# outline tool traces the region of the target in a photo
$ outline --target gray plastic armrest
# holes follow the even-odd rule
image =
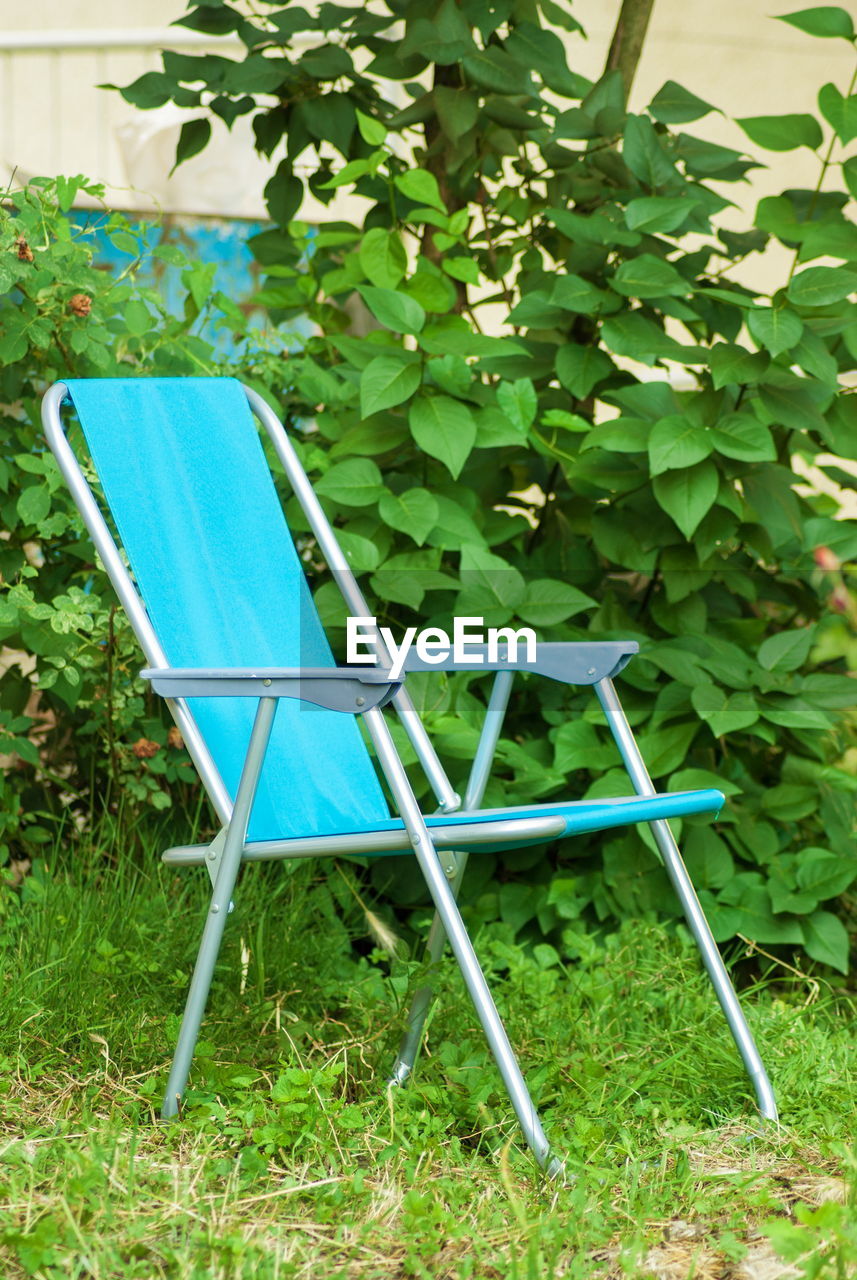
[[[360,715],[375,707],[385,705],[401,686],[401,679],[391,679],[385,668],[146,668],[139,674],[150,681],[155,692],[169,698],[237,696],[292,698],[312,703],[326,709]]]
[[[462,662],[446,656],[433,663],[423,660],[412,648],[405,661],[405,671],[496,671],[506,669],[517,671],[531,671],[561,682],[579,685],[591,685],[614,676],[620,672],[639,648],[636,641],[606,641],[602,642],[560,642],[538,643],[534,662],[527,661],[525,643],[518,644],[515,658],[509,659],[507,648],[501,646],[496,660],[489,660],[488,645],[467,644],[469,657]]]

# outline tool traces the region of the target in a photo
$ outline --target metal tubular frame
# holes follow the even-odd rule
[[[772,1087],[751,1032],[667,820],[655,820],[648,823],[662,856],[667,873],[678,897],[732,1035],[753,1086],[762,1117],[778,1124],[778,1113]],[[613,736],[636,792],[645,797],[656,793],[611,679],[606,679],[596,684],[596,690]]]
[[[413,1071],[422,1040],[423,1030],[433,997],[432,976],[443,953],[447,934],[440,914],[436,910],[426,941],[427,981],[415,992],[407,1017],[406,1027],[390,1076],[390,1083],[398,1085],[405,1084]],[[465,793],[464,812],[478,809],[483,797],[506,712],[514,678],[514,671],[504,670],[496,674]],[[454,899],[458,896],[469,856],[463,851],[455,854],[455,869],[450,881],[450,889]]]
[[[177,1044],[162,1106],[161,1117],[166,1120],[177,1114],[187,1081],[194,1050],[206,1004],[239,869],[253,802],[278,703],[275,697],[262,697],[259,701],[232,814],[226,828],[221,855],[196,962],[189,989]]]

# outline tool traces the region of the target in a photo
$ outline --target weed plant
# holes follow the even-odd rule
[[[783,1129],[761,1128],[725,1026],[686,935],[643,921],[629,922],[602,945],[582,938],[577,962],[564,966],[550,946],[515,947],[503,925],[483,926],[476,942],[553,1140],[567,1158],[567,1183],[546,1185],[534,1173],[454,966],[444,966],[425,1051],[411,1087],[389,1091],[384,1083],[420,965],[374,946],[347,865],[322,878],[315,866],[251,868],[239,889],[181,1119],[164,1126],[155,1120],[207,896],[203,875],[167,872],[153,855],[140,866],[113,856],[109,830],[96,854],[81,848],[73,862],[50,857],[17,889],[3,888],[0,903],[0,1270],[4,1277],[75,1280],[283,1280],[287,1277],[467,1277],[515,1279],[640,1276],[850,1276],[857,1266],[852,1129],[855,1064],[850,993],[778,965],[745,991],[745,1005],[779,1093]]]

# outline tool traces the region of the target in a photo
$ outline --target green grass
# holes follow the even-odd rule
[[[182,1118],[166,1126],[155,1121],[205,902],[203,874],[163,872],[153,855],[144,870],[84,856],[73,871],[37,872],[20,891],[0,890],[0,1276],[75,1280],[284,1280],[288,1277],[555,1280],[583,1277],[845,1277],[857,1274],[856,1171],[851,1151],[855,1067],[854,1000],[846,993],[780,969],[743,999],[780,1098],[784,1124],[779,1133],[760,1127],[730,1038],[687,938],[635,921],[566,968],[546,946],[526,956],[500,927],[481,931],[478,948],[554,1145],[567,1157],[568,1185],[546,1185],[534,1174],[454,967],[447,967],[414,1085],[390,1093],[383,1087],[418,966],[374,952],[358,958],[350,942],[367,924],[346,872],[255,867],[241,884]]]

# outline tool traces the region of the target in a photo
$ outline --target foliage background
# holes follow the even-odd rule
[[[855,401],[840,386],[853,364],[857,235],[847,207],[857,179],[857,99],[851,86],[821,88],[818,113],[740,121],[754,148],[809,148],[819,153],[819,186],[762,200],[743,233],[718,231],[716,219],[755,160],[697,138],[683,128],[715,108],[670,80],[643,113],[626,112],[628,74],[612,68],[594,85],[568,66],[570,13],[554,3],[396,3],[375,10],[323,3],[315,16],[292,4],[251,12],[216,1],[194,7],[180,22],[210,35],[238,33],[244,58],[164,53],[164,66],[123,91],[137,106],[200,106],[200,117],[183,128],[179,160],[206,146],[211,111],[228,122],[251,112],[258,149],[281,160],[266,193],[274,226],[253,241],[268,278],[260,299],[276,321],[309,314],[315,334],[285,362],[275,343],[247,355],[242,372],[298,424],[301,454],[380,618],[396,628],[478,613],[492,626],[519,619],[547,638],[637,637],[644,652],[622,675],[625,703],[658,787],[680,789],[719,779],[730,801],[718,828],[686,822],[683,848],[717,936],[804,948],[813,959],[847,968],[849,898],[830,906],[857,878],[854,842],[854,646],[844,570],[857,554],[857,536],[829,499],[797,492],[792,457],[855,456]],[[28,739],[26,678],[3,682],[5,725],[25,763],[8,781],[27,812],[57,805],[66,768],[80,795],[94,778],[131,781],[133,799],[163,805],[183,794],[181,756],[131,680],[131,644],[37,440],[34,396],[53,375],[133,368],[175,373],[215,366],[192,329],[201,307],[216,306],[237,334],[246,322],[197,267],[187,267],[188,309],[182,322],[160,315],[158,298],[97,280],[86,263],[85,235],[65,234],[50,205],[68,201],[66,186],[18,196],[4,231],[13,289],[25,284],[24,305],[3,308],[0,347],[12,436],[4,558],[3,642],[36,653],[44,702],[61,716],[49,739],[52,779]],[[573,957],[592,925],[671,909],[665,878],[644,831],[473,863],[470,911],[504,920],[519,937],[545,937]],[[520,682],[487,804],[628,790],[593,700],[555,684]],[[470,678],[414,680],[415,692],[455,780],[461,784],[477,735],[485,694]],[[792,271],[769,298],[741,286],[740,263],[772,236],[792,250]],[[299,221],[306,188],[324,203],[345,187],[367,201],[361,225]],[[786,18],[810,38],[855,40],[846,10],[826,5]],[[372,871],[402,903],[418,892],[406,863]],[[335,591],[306,545],[322,610],[336,626]],[[401,83],[410,103],[395,113],[384,86]],[[93,298],[90,314],[68,316],[74,292]],[[21,234],[39,250],[30,263],[15,248]],[[23,338],[12,313],[31,316]]]

